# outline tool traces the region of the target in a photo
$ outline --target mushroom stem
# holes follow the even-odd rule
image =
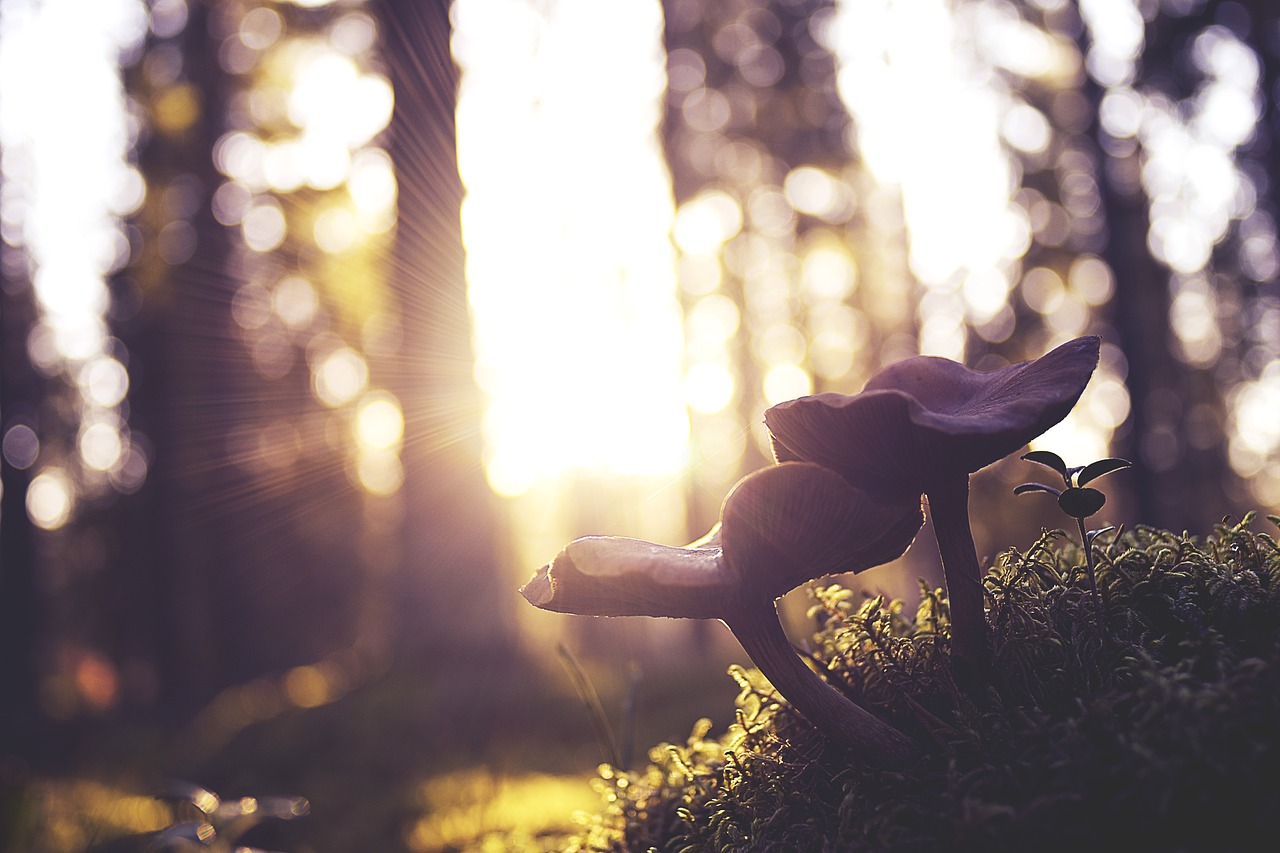
[[[930,485],[927,491],[928,503],[943,567],[949,602],[953,659],[971,672],[981,672],[988,664],[990,656],[985,615],[982,576],[971,531],[968,510],[969,482],[967,473],[940,479]]]
[[[783,697],[821,733],[836,743],[856,751],[869,762],[884,767],[902,767],[918,757],[922,750],[909,737],[856,704],[825,681],[797,655],[781,626],[773,601],[742,603],[724,620],[753,662]]]

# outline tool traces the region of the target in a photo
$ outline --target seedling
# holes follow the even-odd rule
[[[1099,534],[1113,528],[1108,527],[1092,531],[1087,530],[1084,520],[1100,511],[1106,502],[1106,496],[1096,489],[1087,487],[1087,484],[1107,474],[1130,467],[1132,463],[1124,459],[1111,457],[1096,461],[1085,466],[1068,467],[1059,455],[1049,451],[1031,451],[1020,458],[1054,470],[1062,476],[1066,489],[1060,489],[1040,483],[1023,483],[1014,489],[1015,494],[1026,494],[1036,492],[1048,493],[1056,496],[1060,510],[1077,521],[1085,556],[1092,601],[1098,623],[1102,625],[1102,613],[1097,589],[1095,565],[1092,550],[1093,541]]]

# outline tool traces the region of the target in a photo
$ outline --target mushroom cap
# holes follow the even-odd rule
[[[597,616],[635,615],[694,618],[723,618],[742,599],[771,600],[812,579],[836,572],[859,571],[894,559],[905,551],[924,522],[919,502],[884,503],[851,486],[835,473],[812,463],[786,463],[758,470],[739,482],[722,504],[721,523],[707,536],[690,546],[676,547],[621,537],[594,536],[573,540],[552,562],[540,569],[520,591],[530,603],[547,610]]]
[[[764,593],[771,601],[802,584],[827,574],[861,571],[893,560],[905,552],[924,522],[918,497],[906,502],[886,502],[852,486],[835,472],[814,463],[788,462],[759,470],[743,479],[726,498],[721,516],[721,534],[726,561],[743,586]]]
[[[901,498],[923,492],[935,478],[959,472],[969,474],[1008,455],[1064,418],[1081,396],[1099,359],[1100,338],[1090,335],[1067,342],[1038,359],[1015,364],[990,372],[976,372],[948,359],[923,356],[901,361],[878,372],[858,395],[819,394],[776,405],[764,413],[778,460],[813,461],[840,473],[851,483]]]

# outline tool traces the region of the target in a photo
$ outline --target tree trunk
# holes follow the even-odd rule
[[[34,533],[25,505],[30,472],[13,467],[7,459],[0,459],[0,481],[4,490],[0,502],[0,698],[0,764],[6,756],[28,755],[36,740],[33,736],[38,719],[36,654],[41,612],[36,580],[37,574]],[[27,410],[34,411],[37,378],[28,361],[26,349],[27,332],[32,328],[35,310],[29,285],[4,277],[0,291],[0,437],[23,420],[21,416]],[[18,251],[6,246],[0,248],[0,254]]]

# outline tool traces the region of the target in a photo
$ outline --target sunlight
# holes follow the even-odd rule
[[[580,0],[548,6],[520,0],[495,4],[461,0],[454,8],[454,52],[462,70],[458,110],[459,163],[467,194],[462,213],[477,356],[476,376],[489,401],[484,426],[488,478],[495,491],[511,498],[571,476],[673,477],[681,474],[689,429],[682,396],[682,334],[669,232],[674,212],[657,130],[665,81],[661,42],[662,10],[657,2],[605,7]],[[736,228],[710,200],[706,215],[677,229],[677,237],[716,247]],[[691,382],[704,406],[723,396],[723,384],[708,375]]]
[[[446,850],[507,850],[519,843],[519,849],[544,849],[548,834],[566,830],[564,816],[588,812],[598,807],[601,795],[581,775],[555,776],[543,774],[508,775],[485,769],[460,771],[424,780],[419,787],[415,803],[423,815],[405,830],[406,847],[415,853],[434,853]]]

